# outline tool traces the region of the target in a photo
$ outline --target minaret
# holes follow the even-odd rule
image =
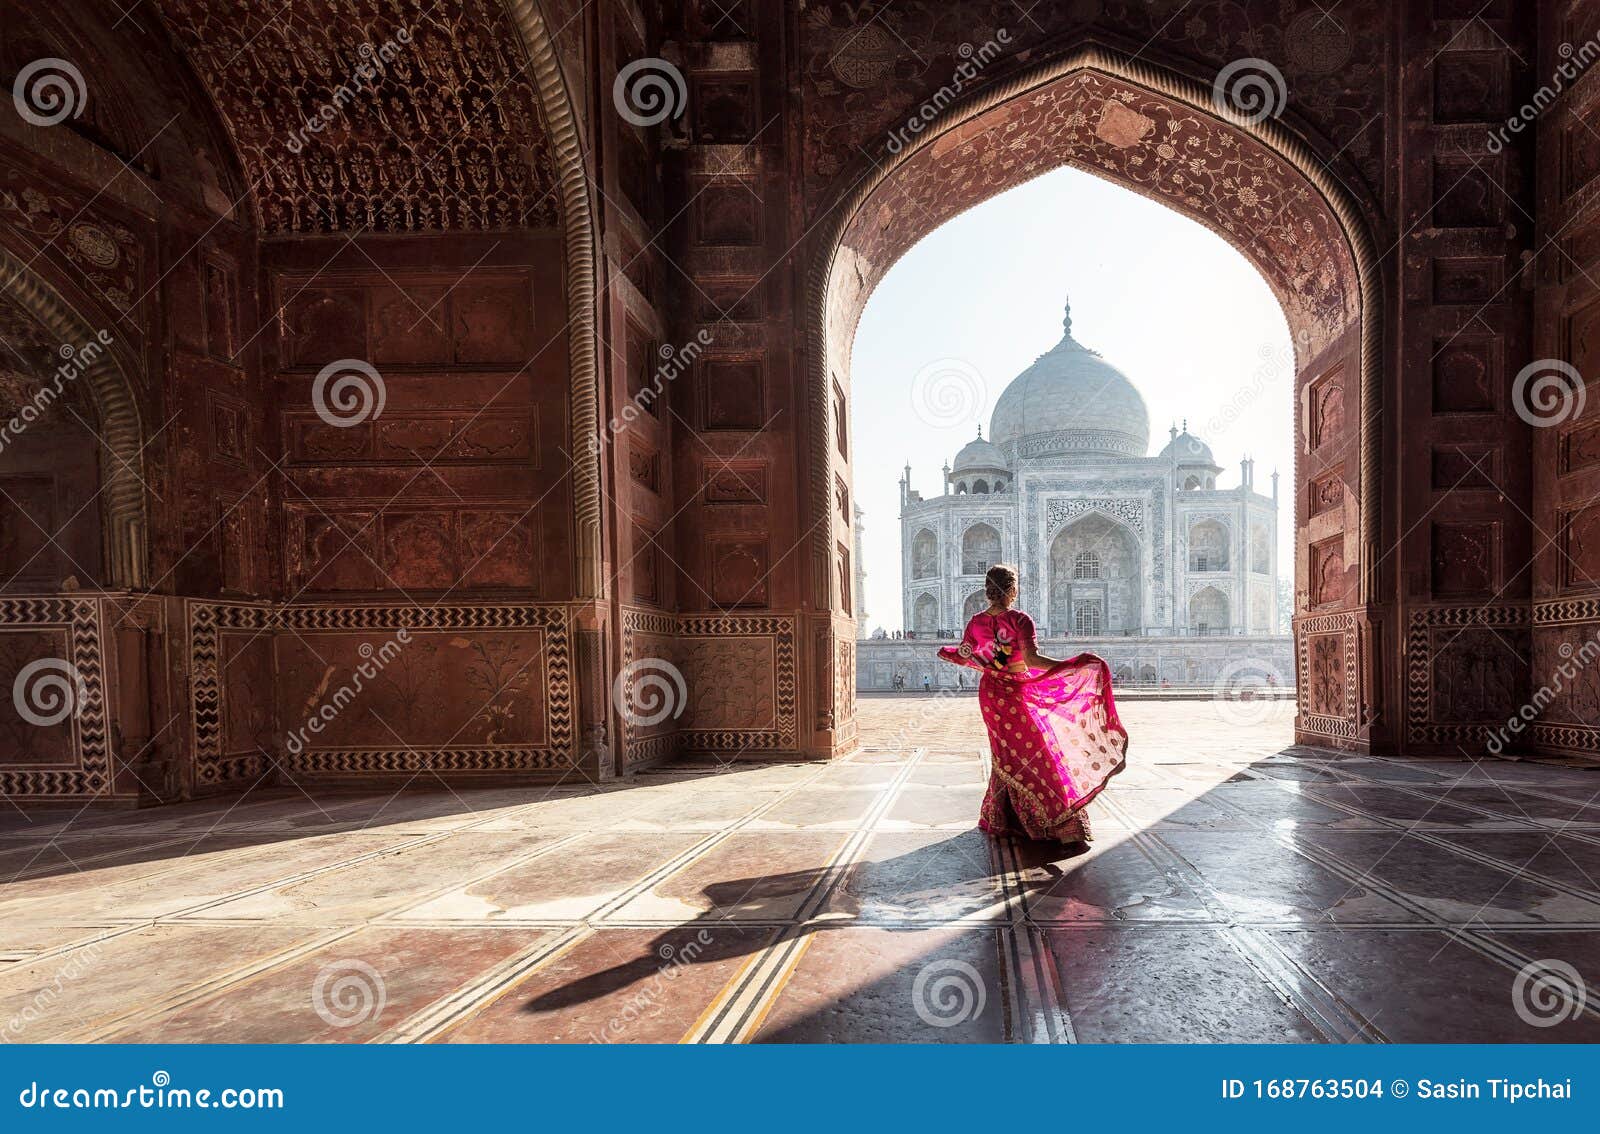
[[[865,600],[865,580],[863,539],[864,535],[864,511],[857,503],[853,506],[854,526],[854,577],[855,594],[854,608],[858,629],[858,637],[863,637],[867,618],[867,612]]]
[[[1271,475],[1272,487],[1272,499],[1276,507],[1279,497],[1279,474],[1277,470],[1274,470]]]
[[[909,491],[911,474],[911,470],[908,460],[904,467],[903,476],[899,484],[900,490],[900,501],[903,514],[909,500]]]

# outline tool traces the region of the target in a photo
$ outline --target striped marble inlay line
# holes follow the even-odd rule
[[[1342,801],[1321,796],[1292,782],[1272,780],[1275,786],[1287,794],[1309,799],[1321,805],[1381,824],[1383,830],[1400,832],[1404,835],[1457,856],[1515,876],[1528,879],[1548,888],[1588,901],[1600,903],[1600,890],[1590,890],[1440,837],[1433,828],[1422,828],[1411,821],[1376,815]],[[1464,828],[1469,832],[1536,835],[1554,841],[1559,831],[1541,826],[1526,826],[1507,831],[1493,831],[1483,828]],[[1410,791],[1401,786],[1378,781],[1366,781],[1373,785],[1431,802],[1435,798],[1424,793]],[[1583,837],[1583,832],[1568,830],[1559,833],[1564,837],[1586,842],[1600,841]],[[1472,808],[1491,818],[1510,818],[1519,823],[1534,823],[1538,821],[1498,815],[1478,808]],[[1468,807],[1451,801],[1446,794],[1438,799],[1443,805]]]
[[[1077,1043],[1056,960],[1043,931],[1028,915],[1025,890],[1013,840],[989,840],[993,868],[1001,879],[1004,908],[1010,913],[1009,924],[1001,922],[1000,943],[1001,978],[1016,1009],[1009,1024],[1013,1042],[1040,1043]]]
[[[1112,814],[1134,829],[1129,838],[1176,888],[1194,895],[1210,915],[1211,927],[1275,993],[1302,1015],[1325,1038],[1339,1042],[1383,1041],[1361,1013],[1342,1001],[1263,936],[1242,927],[1203,874],[1153,831],[1139,829],[1129,813],[1116,802],[1113,792],[1101,796]]]
[[[348,926],[320,934],[289,947],[255,959],[244,965],[216,975],[202,982],[182,988],[157,1001],[135,1007],[116,1016],[98,1021],[88,1029],[59,1035],[54,1042],[93,1042],[102,1041],[215,996],[251,978],[303,958],[356,933],[360,927]]]
[[[798,927],[782,931],[770,945],[756,951],[713,999],[680,1043],[745,1043],[758,1031],[815,936],[804,927],[832,893],[872,837],[874,826],[889,810],[927,750],[917,747],[874,801],[858,825],[833,854],[797,914]]]
[[[372,1043],[424,1043],[436,1041],[504,996],[522,982],[566,954],[594,932],[588,926],[580,925],[535,943],[487,970],[475,979],[440,998],[372,1039]]]
[[[1471,950],[1515,972],[1535,962],[1533,958],[1499,941],[1469,929],[1442,916],[1407,893],[1390,886],[1366,870],[1321,847],[1303,842],[1249,815],[1241,809],[1222,801],[1218,805],[1238,815],[1293,853],[1326,869],[1349,882],[1353,888],[1364,888],[1406,910]],[[1600,1020],[1600,996],[1585,980],[1586,996],[1582,1006],[1583,1013]]]
[[[530,921],[522,923],[506,919],[494,919],[493,928],[552,928],[561,935],[546,945],[536,945],[525,954],[502,963],[485,976],[442,998],[373,1042],[432,1042],[463,1024],[594,933],[596,921],[677,872],[689,868],[732,834],[816,781],[829,765],[820,765],[810,774],[778,792],[773,800],[752,809],[727,828],[714,832],[643,876],[583,918],[572,921]],[[444,923],[395,915],[383,921],[387,926],[427,928],[460,928],[471,923],[459,921]],[[641,923],[643,928],[678,927],[682,922]],[[479,882],[501,872],[497,870],[485,874]],[[606,928],[618,928],[620,923],[606,922]],[[573,838],[593,832],[575,832]]]

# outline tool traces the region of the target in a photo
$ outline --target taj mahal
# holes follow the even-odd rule
[[[900,484],[901,569],[904,637],[877,637],[861,643],[858,685],[864,690],[956,685],[963,677],[931,661],[936,644],[959,636],[968,618],[986,608],[983,574],[998,561],[1017,565],[1027,607],[1045,639],[1067,640],[1045,650],[1058,656],[1090,650],[1108,659],[1121,682],[1189,688],[1224,681],[1292,685],[1291,639],[1281,631],[1278,585],[1278,473],[1272,472],[1269,492],[1258,491],[1253,460],[1240,459],[1236,484],[1223,485],[1224,471],[1203,439],[1174,423],[1165,445],[1151,457],[1149,411],[1136,385],[1122,370],[1076,339],[1068,306],[1058,342],[1012,380],[996,402],[987,438],[981,429],[944,468],[943,492],[928,499],[912,487],[909,463]]]

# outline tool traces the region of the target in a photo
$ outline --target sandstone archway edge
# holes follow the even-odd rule
[[[593,205],[573,100],[557,57],[553,35],[538,0],[504,0],[522,39],[531,63],[559,185],[565,257],[571,400],[569,419],[573,473],[576,597],[593,600],[602,595],[600,451],[586,441],[597,436],[599,421],[599,386],[597,340],[597,285]]]
[[[828,309],[843,268],[840,253],[848,233],[872,195],[910,161],[988,111],[1074,75],[1095,73],[1143,88],[1251,137],[1311,184],[1336,219],[1358,273],[1359,291],[1359,532],[1361,563],[1358,602],[1365,604],[1376,600],[1375,572],[1382,527],[1380,469],[1383,398],[1381,362],[1381,280],[1374,245],[1356,200],[1327,170],[1306,141],[1273,116],[1253,123],[1246,115],[1214,104],[1211,86],[1152,63],[1097,46],[1087,46],[1067,55],[1038,63],[947,105],[908,145],[873,165],[833,209],[820,254],[813,260],[807,283],[808,407],[811,465],[808,508],[813,532],[814,602],[821,611],[833,607],[833,576],[828,558],[833,542],[828,418],[832,368],[839,362],[830,356]],[[871,290],[858,297],[856,318]],[[1067,154],[1056,165],[1072,164]]]
[[[99,439],[103,447],[99,490],[105,584],[114,589],[138,589],[146,586],[149,530],[143,470],[144,431],[134,385],[110,349],[98,353],[81,372],[99,418]],[[0,292],[38,321],[65,348],[77,350],[97,340],[99,331],[75,309],[33,268],[4,247],[0,247]]]

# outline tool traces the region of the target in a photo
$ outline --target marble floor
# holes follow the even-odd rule
[[[914,697],[863,700],[861,753],[835,765],[679,765],[612,785],[453,791],[436,782],[397,794],[308,795],[293,786],[146,812],[22,812],[0,801],[0,1041],[633,1042],[1600,1041],[1600,932],[1600,771],[1507,762],[1369,760],[1290,746],[1290,705],[1130,702],[1123,713],[1133,738],[1129,768],[1093,806],[1098,839],[1089,853],[988,841],[972,827],[986,772],[975,701]]]

